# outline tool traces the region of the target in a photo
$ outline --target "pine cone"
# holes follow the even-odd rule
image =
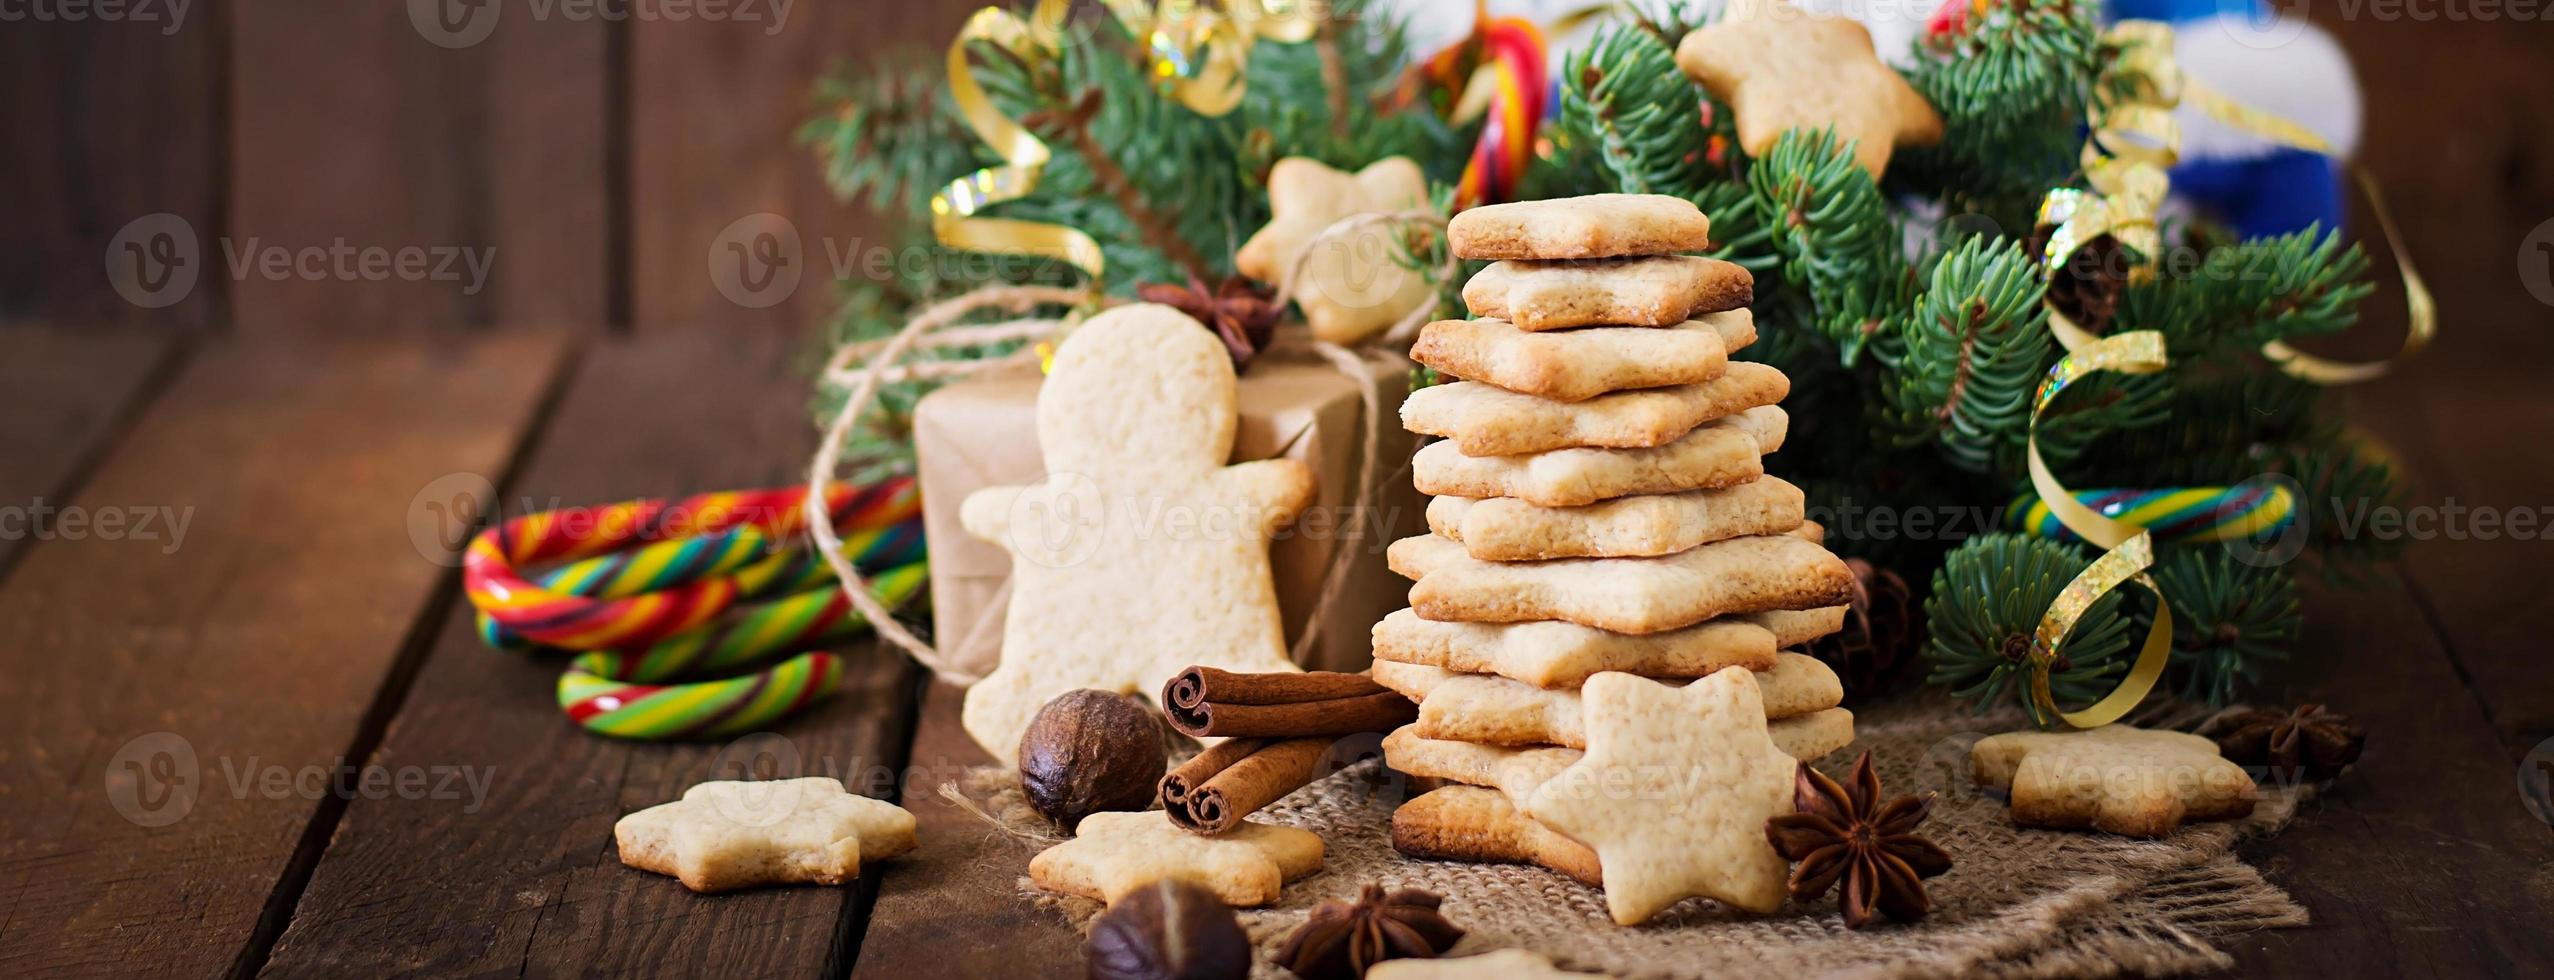
[[[1808,643],[1807,651],[1837,672],[1849,700],[1882,694],[1921,643],[1917,610],[1910,586],[1900,575],[1859,558],[1845,560],[1855,579],[1842,630]]]
[[[2045,291],[2049,304],[2087,331],[2100,336],[2108,331],[2124,291],[2130,258],[2116,238],[2106,234],[2094,238],[2069,256],[2062,267],[2050,271]],[[2055,228],[2044,226],[2034,230],[2029,247],[2031,256],[2040,257]]]

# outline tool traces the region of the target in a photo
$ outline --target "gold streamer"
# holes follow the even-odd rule
[[[988,6],[971,16],[947,50],[946,70],[953,99],[964,122],[1004,161],[953,181],[931,201],[935,238],[949,247],[989,253],[1045,255],[1059,258],[1086,273],[1095,289],[1107,263],[1099,243],[1085,232],[1060,224],[978,216],[983,209],[1033,193],[1052,154],[1047,146],[1017,122],[1001,114],[976,80],[966,47],[976,40],[992,44],[1025,60],[1052,58],[1061,50],[1070,0],[1038,0],[1026,21],[1006,9]],[[1241,101],[1248,50],[1256,39],[1298,43],[1312,38],[1319,27],[1318,0],[1233,0],[1220,10],[1194,0],[1161,0],[1150,9],[1138,0],[1105,0],[1110,12],[1148,45],[1153,73],[1169,94],[1191,110],[1213,117],[1229,113]]]
[[[1097,241],[1086,233],[1061,224],[975,216],[988,207],[1033,193],[1051,156],[1047,145],[995,108],[975,78],[966,50],[970,41],[985,41],[1028,61],[1053,56],[1061,44],[1068,0],[1038,0],[1027,22],[1002,7],[986,7],[971,16],[947,50],[946,69],[953,99],[961,117],[1004,163],[975,171],[952,182],[932,200],[934,237],[949,247],[996,254],[1032,254],[1059,258],[1086,273],[1095,289],[1105,271],[1106,259]]]
[[[1251,47],[1258,39],[1295,44],[1312,39],[1320,28],[1322,0],[1231,0],[1220,10],[1201,0],[1159,0],[1149,9],[1139,0],[1104,0],[1105,4],[1129,31],[1147,44],[1153,75],[1179,103],[1203,115],[1220,118],[1238,106],[1245,91],[1245,72]]]
[[[2155,210],[2170,187],[2164,171],[2179,160],[2180,133],[2170,111],[2186,102],[2214,119],[2283,146],[2334,156],[2337,148],[2293,121],[2245,107],[2187,77],[2174,60],[2172,27],[2157,21],[2123,20],[2105,33],[2104,41],[2121,51],[2104,81],[2124,87],[2126,95],[2097,109],[2082,160],[2091,192],[2069,189],[2053,190],[2042,205],[2040,222],[2056,226],[2043,259],[2043,273],[2055,270],[2080,247],[2106,232],[2142,256],[2131,277],[2135,282],[2151,278],[2160,254],[2155,228]],[[2400,351],[2385,360],[2354,364],[2313,356],[2276,340],[2262,347],[2263,355],[2291,376],[2327,385],[2364,382],[2387,373],[2394,363],[2419,353],[2433,340],[2437,330],[2435,300],[2414,263],[2376,180],[2363,167],[2344,161],[2365,194],[2394,255],[2406,295],[2408,330]],[[2095,338],[2052,307],[2049,319],[2054,335],[2068,351],[2080,350]]]
[[[2167,361],[2161,333],[2140,331],[2094,341],[2060,359],[2035,393],[2025,456],[2033,486],[2056,519],[2083,539],[2109,550],[2067,585],[2039,622],[2029,656],[2030,694],[2037,718],[2055,717],[2076,728],[2093,728],[2121,719],[2152,691],[2169,660],[2172,630],[2171,606],[2146,571],[2154,562],[2151,537],[2146,530],[2107,518],[2081,502],[2052,473],[2037,447],[2036,428],[2045,410],[2067,386],[2083,377],[2104,370],[2141,374],[2163,370]],[[2095,602],[2130,581],[2157,595],[2157,613],[2128,675],[2108,694],[2083,710],[2068,712],[2056,705],[2049,676],[2064,641]]]

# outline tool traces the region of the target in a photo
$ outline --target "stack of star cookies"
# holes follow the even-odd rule
[[[1598,884],[1596,853],[1524,815],[1534,790],[1580,760],[1590,741],[1581,688],[1600,672],[1620,672],[1679,686],[1735,666],[1753,672],[1773,743],[1795,758],[1816,759],[1852,741],[1838,677],[1815,658],[1783,651],[1840,628],[1853,579],[1805,517],[1802,491],[1764,472],[1762,457],[1782,445],[1789,380],[1778,370],[1730,356],[1756,339],[1750,274],[1727,262],[1683,254],[1708,248],[1709,220],[1688,201],[1657,195],[1605,195],[1474,208],[1453,220],[1448,235],[1458,257],[1496,261],[1468,282],[1463,295],[1475,319],[1429,324],[1411,356],[1456,381],[1416,391],[1402,406],[1405,427],[1436,438],[1413,461],[1432,533],[1393,543],[1390,566],[1415,582],[1410,605],[1374,627],[1375,679],[1420,703],[1419,719],[1385,740],[1387,763],[1405,773],[1455,783],[1410,801],[1394,817],[1395,846],[1415,856],[1540,864]]]

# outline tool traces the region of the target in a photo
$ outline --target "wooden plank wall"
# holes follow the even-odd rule
[[[830,66],[897,48],[943,46],[973,5],[966,0],[885,4],[738,0],[724,17],[672,19],[655,7],[491,0],[482,3],[201,0],[137,0],[163,20],[13,21],[0,30],[0,131],[0,213],[12,216],[12,234],[0,237],[0,322],[121,323],[287,335],[480,330],[500,324],[618,332],[711,326],[800,331],[820,323],[835,301],[825,245],[871,238],[881,223],[833,201],[794,132],[813,110],[812,83]],[[756,213],[778,214],[802,234],[802,283],[778,302],[737,304],[715,287],[708,262],[729,224]],[[331,256],[316,276],[262,260],[339,247],[436,250],[420,277],[340,272]],[[129,266],[174,253],[197,272],[196,282],[132,301],[119,294],[109,251]],[[164,230],[174,248],[132,253]]]

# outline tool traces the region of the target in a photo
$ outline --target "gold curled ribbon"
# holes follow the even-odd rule
[[[2025,457],[2033,486],[2056,519],[2081,538],[2108,550],[2063,588],[2038,625],[2029,654],[2029,692],[2038,718],[2054,716],[2074,728],[2091,728],[2117,721],[2142,701],[2158,682],[2169,660],[2173,621],[2169,603],[2147,572],[2154,562],[2151,535],[2144,529],[2107,518],[2078,500],[2053,474],[2036,445],[2036,430],[2043,413],[2066,387],[2085,376],[2105,370],[2136,374],[2154,373],[2166,367],[2165,343],[2160,332],[2138,331],[2095,341],[2069,353],[2053,366],[2035,394]],[[2064,641],[2095,602],[2130,581],[2156,594],[2158,611],[2130,671],[2111,692],[2084,709],[2068,712],[2056,705],[2049,677]]]
[[[1148,49],[1152,74],[1174,99],[1191,110],[1210,117],[1226,115],[1239,105],[1245,90],[1245,73],[1250,49],[1257,40],[1296,44],[1312,39],[1321,25],[1323,0],[1228,0],[1220,9],[1202,0],[1159,0],[1149,8],[1140,0],[1104,0],[1106,6]]]
[[[2105,232],[2140,254],[2132,281],[2151,279],[2160,256],[2154,213],[2170,188],[2164,171],[2179,160],[2180,133],[2171,111],[2186,103],[2213,119],[2281,146],[2337,157],[2337,148],[2298,123],[2241,105],[2185,75],[2173,55],[2173,28],[2155,20],[2123,20],[2104,33],[2104,41],[2120,53],[2105,73],[2103,89],[2121,94],[2097,101],[2081,161],[2091,190],[2053,190],[2042,203],[2040,222],[2056,226],[2043,257],[2043,274],[2052,273],[2080,248]],[[2358,164],[2342,161],[2368,200],[2397,263],[2406,296],[2408,331],[2399,352],[2381,361],[2353,364],[2309,355],[2277,340],[2264,345],[2261,352],[2286,374],[2327,386],[2371,380],[2427,347],[2436,334],[2436,302],[2413,261],[2376,179]],[[2054,335],[2068,351],[2078,351],[2097,338],[2052,307],[2048,317]]]
[[[1004,163],[981,169],[955,180],[931,200],[934,237],[949,247],[986,253],[1043,255],[1058,258],[1082,270],[1096,289],[1107,262],[1098,242],[1085,232],[1061,224],[976,216],[987,207],[1028,196],[1035,189],[1052,154],[1042,141],[996,109],[976,79],[966,50],[971,42],[984,41],[1026,60],[1052,56],[1060,47],[1069,0],[1038,0],[1026,21],[1006,9],[988,6],[972,15],[949,46],[945,65],[953,100],[963,120]]]
[[[931,201],[934,235],[943,245],[978,252],[1053,256],[1084,271],[1096,289],[1107,260],[1098,242],[1085,232],[1061,224],[976,216],[987,207],[1028,196],[1035,190],[1052,155],[1046,144],[995,108],[976,79],[966,51],[971,42],[984,41],[1026,60],[1054,57],[1062,48],[1070,0],[1037,0],[1027,21],[1001,7],[985,7],[971,16],[949,47],[945,65],[953,100],[963,120],[1004,163],[975,171],[950,183]],[[1146,42],[1151,72],[1169,95],[1193,111],[1209,116],[1227,115],[1242,101],[1248,52],[1255,39],[1294,43],[1312,39],[1321,24],[1320,0],[1231,0],[1219,9],[1199,0],[1161,0],[1149,7],[1139,0],[1105,0],[1105,5],[1130,33]]]

